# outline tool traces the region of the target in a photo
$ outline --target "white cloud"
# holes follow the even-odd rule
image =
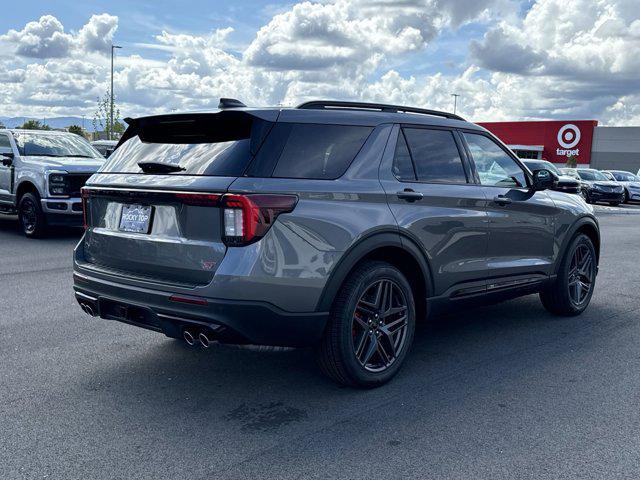
[[[118,26],[118,18],[114,16],[106,14],[93,15],[87,24],[83,26],[79,32],[77,40],[81,49],[88,51],[100,51],[104,52],[109,50],[113,40],[113,38]]]
[[[72,44],[73,38],[70,34],[65,33],[63,26],[58,19],[50,15],[44,15],[39,20],[27,23],[21,31],[10,30],[7,34],[0,36],[0,41],[8,42],[15,45],[15,53],[22,56],[36,58],[42,58],[63,57],[67,55]]]
[[[611,123],[627,124],[640,121],[640,31],[640,11],[635,0],[537,0],[524,16],[518,14],[518,2],[507,0],[337,0],[299,3],[278,12],[259,30],[247,47],[238,52],[228,42],[234,31],[229,26],[200,35],[157,30],[151,43],[131,45],[117,56],[115,82],[120,109],[127,116],[186,109],[215,108],[220,96],[239,98],[251,105],[295,104],[313,98],[362,99],[448,109],[452,106],[451,92],[459,93],[461,113],[475,120],[564,117],[596,118]],[[0,36],[0,40],[16,57],[0,61],[0,113],[41,114],[91,114],[97,97],[107,91],[109,47],[118,27],[119,18],[106,13],[92,16],[77,32],[68,33],[57,19],[50,15]],[[467,59],[455,66],[459,74],[410,75],[412,60],[423,64],[438,46],[441,34],[454,35],[468,22],[486,33],[468,44]],[[137,47],[152,56],[127,54]]]

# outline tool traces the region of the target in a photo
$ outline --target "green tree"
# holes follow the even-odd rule
[[[569,155],[567,158],[566,167],[569,168],[576,168],[577,166],[577,157],[573,155]]]
[[[81,126],[76,125],[72,125],[68,127],[68,129],[69,133],[73,133],[83,137],[85,136],[85,133]]]
[[[3,122],[0,122],[0,129],[5,129],[6,127]]]
[[[24,129],[37,130],[51,130],[51,128],[47,125],[43,123],[38,120],[32,119],[33,120],[28,120],[24,122],[22,126],[20,128]]]
[[[126,127],[120,122],[120,112],[114,100],[113,121],[113,132],[111,132],[110,123],[111,107],[110,100],[110,96],[108,92],[106,92],[103,97],[97,99],[97,107],[92,122],[95,132],[105,132],[108,138],[112,138],[123,133]]]

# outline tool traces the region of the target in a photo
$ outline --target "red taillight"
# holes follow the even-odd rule
[[[88,204],[89,192],[86,188],[82,187],[81,190],[82,209],[83,213],[83,224],[85,231],[88,227],[87,217],[88,215]]]
[[[237,246],[249,244],[264,236],[268,230],[273,224],[279,214],[293,211],[297,202],[297,197],[293,195],[261,194],[242,195],[234,194],[227,194],[222,197],[223,221],[223,239],[228,246]]]
[[[183,204],[197,206],[218,206],[221,196],[220,194],[210,194],[188,193],[174,193],[175,197],[180,200]]]

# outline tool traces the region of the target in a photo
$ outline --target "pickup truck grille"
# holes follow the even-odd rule
[[[80,191],[92,174],[68,174],[66,177],[67,184],[68,186],[69,196],[74,198],[76,197],[80,197]]]

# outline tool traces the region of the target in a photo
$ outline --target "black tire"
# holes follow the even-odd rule
[[[47,231],[46,218],[42,210],[39,196],[35,193],[28,193],[24,194],[20,199],[18,206],[18,216],[21,229],[24,235],[29,238],[40,238],[44,237]]]
[[[623,200],[622,204],[623,203],[627,204],[630,203],[630,197],[628,192],[625,188]]]
[[[566,316],[573,316],[581,314],[588,306],[594,292],[597,268],[597,259],[594,246],[590,238],[583,234],[578,234],[570,243],[564,256],[556,280],[539,295],[544,307],[552,314]],[[590,258],[590,264],[584,276],[579,273],[583,270],[579,268],[577,272],[574,268],[578,263],[575,257],[578,249]],[[583,293],[584,285],[588,283],[589,287],[587,293]],[[576,286],[576,282],[580,282],[579,288],[571,288],[570,284]],[[576,302],[576,292],[582,300]],[[591,279],[586,283],[587,275]]]
[[[413,340],[415,329],[415,303],[411,287],[403,274],[393,266],[383,261],[367,261],[353,271],[342,286],[333,304],[325,333],[317,349],[317,358],[320,368],[325,375],[342,385],[363,388],[372,388],[382,385],[396,375],[402,365]],[[386,295],[381,290],[392,293]]]
[[[610,205],[616,207],[614,206],[619,206],[620,204],[620,202],[609,202]]]

